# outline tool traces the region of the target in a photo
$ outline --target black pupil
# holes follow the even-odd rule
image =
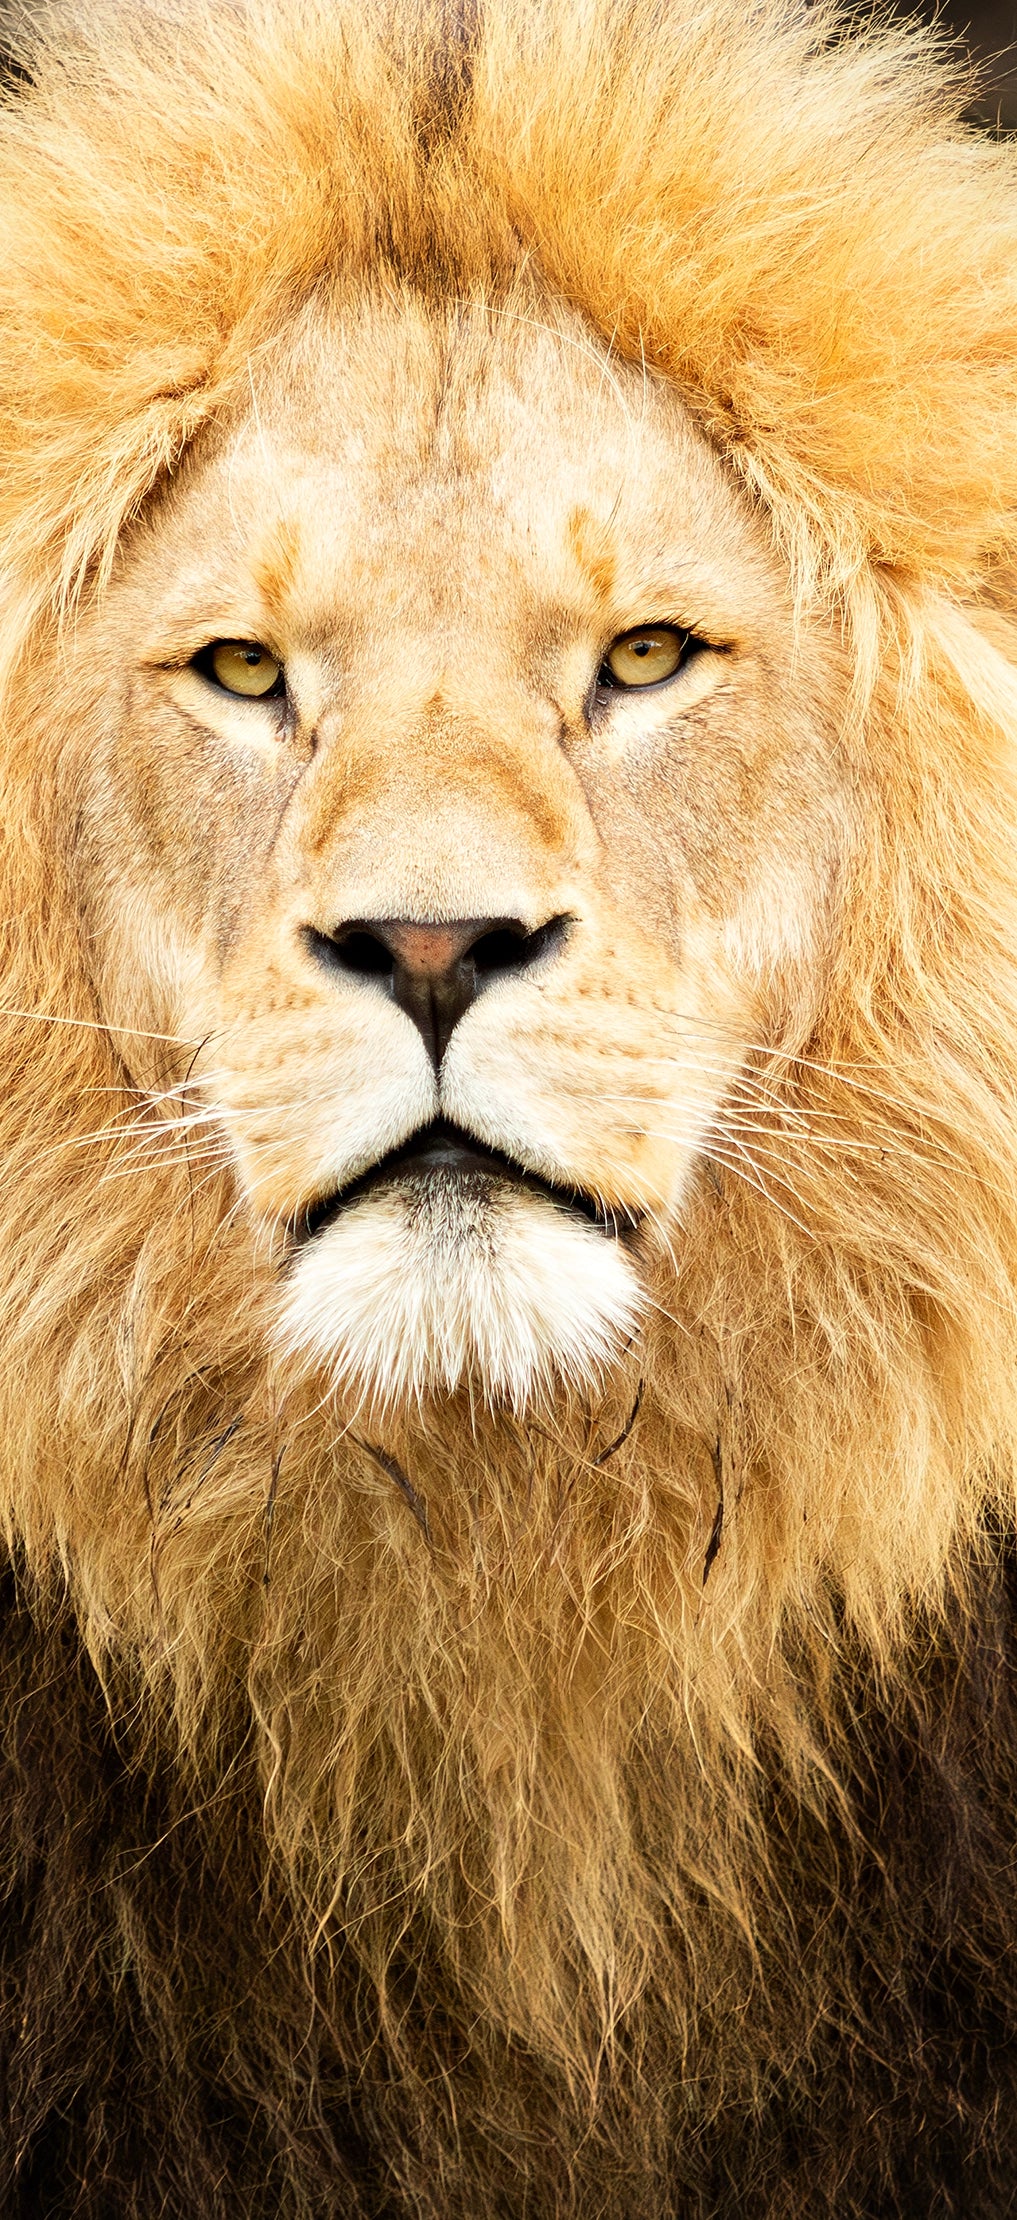
[[[252,667],[256,667],[263,660],[263,651],[256,647],[248,647],[242,651],[245,662]]]
[[[652,643],[648,640],[641,640],[632,643],[632,652],[640,656],[646,656],[651,650]]]

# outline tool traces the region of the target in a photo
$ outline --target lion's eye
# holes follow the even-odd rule
[[[249,698],[262,698],[283,693],[282,667],[266,648],[257,643],[240,641],[221,641],[213,644],[196,659],[196,666],[203,674],[228,693]]]
[[[598,685],[610,688],[642,688],[661,683],[674,675],[685,660],[690,646],[690,636],[677,628],[666,626],[650,626],[625,633],[615,640],[608,651],[598,677]]]

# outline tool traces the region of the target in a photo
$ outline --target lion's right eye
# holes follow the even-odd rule
[[[618,637],[609,648],[598,676],[598,685],[606,689],[634,690],[662,684],[675,675],[696,644],[688,633],[668,625],[652,625],[630,631]]]
[[[281,696],[284,691],[283,671],[279,661],[260,643],[240,641],[220,641],[212,644],[195,658],[195,666],[203,676],[228,693],[242,697],[262,699]]]

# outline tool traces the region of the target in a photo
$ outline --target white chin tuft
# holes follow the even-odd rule
[[[451,1392],[463,1382],[474,1381],[488,1403],[507,1403],[517,1414],[561,1381],[578,1387],[596,1381],[617,1356],[637,1325],[643,1305],[638,1281],[620,1242],[541,1196],[434,1171],[423,1181],[407,1181],[354,1202],[299,1254],[279,1323],[277,1340],[286,1354],[330,1371],[333,1387],[369,1405],[390,1409]]]

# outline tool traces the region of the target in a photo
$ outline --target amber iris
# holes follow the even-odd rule
[[[642,688],[661,683],[675,675],[685,658],[689,635],[672,626],[649,626],[626,632],[613,642],[605,658],[600,675],[600,684],[611,687]]]
[[[200,659],[200,666],[224,691],[248,698],[262,698],[281,690],[282,671],[280,663],[266,648],[257,643],[238,641],[222,641],[214,644]]]

